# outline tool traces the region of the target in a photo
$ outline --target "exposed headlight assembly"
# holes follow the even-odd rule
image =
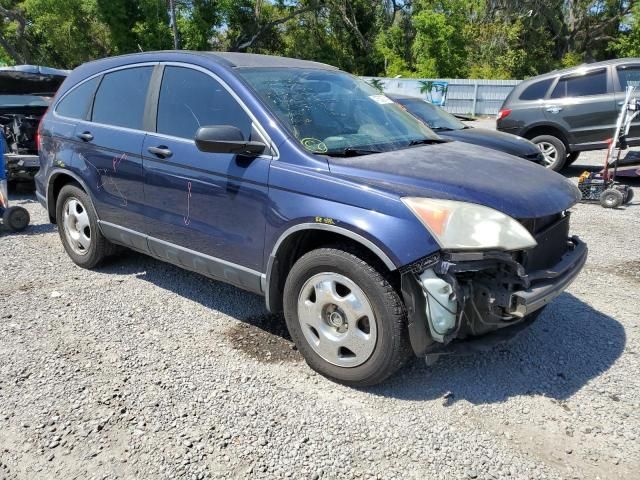
[[[482,249],[519,250],[533,247],[538,244],[525,227],[514,219],[494,209],[476,204],[465,202],[414,197],[406,197],[401,200],[418,218],[434,237],[441,247],[448,250],[475,250]]]

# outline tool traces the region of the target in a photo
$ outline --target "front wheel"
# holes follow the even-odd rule
[[[343,384],[360,387],[373,385],[382,382],[398,370],[406,360],[410,353],[406,323],[406,312],[401,299],[382,271],[356,254],[338,248],[322,248],[305,254],[295,263],[286,280],[284,291],[284,309],[286,322],[292,338],[310,367],[321,374]]]
[[[531,139],[531,142],[537,145],[539,149],[543,154],[545,167],[555,171],[560,171],[565,166],[566,158],[567,160],[566,148],[563,142],[555,136],[549,135],[541,135]]]

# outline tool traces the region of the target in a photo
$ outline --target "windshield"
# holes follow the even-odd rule
[[[36,106],[48,107],[51,100],[51,98],[46,96],[28,95],[0,95],[0,108],[5,107],[13,107]]]
[[[442,142],[436,134],[380,92],[358,78],[344,72],[299,68],[243,68],[238,70],[272,111],[308,151],[319,154],[358,155],[399,149],[422,143]]]
[[[431,104],[424,100],[420,99],[409,99],[399,98],[395,100],[407,109],[406,110],[427,124],[431,128],[435,130],[459,130],[467,127],[462,122],[452,115],[440,108]]]

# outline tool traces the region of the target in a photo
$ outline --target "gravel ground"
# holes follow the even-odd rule
[[[339,386],[311,372],[291,343],[281,318],[266,315],[261,298],[143,256],[127,254],[96,271],[85,271],[73,265],[61,246],[55,226],[48,224],[44,212],[31,195],[18,195],[15,202],[30,210],[33,224],[23,235],[0,232],[0,473],[0,479],[231,478],[528,479],[537,478],[636,479],[640,468],[640,330],[637,323],[640,292],[640,202],[614,211],[582,203],[574,208],[573,231],[589,243],[591,258],[577,281],[543,313],[539,321],[511,344],[483,354],[443,359],[430,368],[418,359],[385,385],[362,391]],[[567,174],[574,178],[586,167],[600,163],[601,153],[585,155]]]

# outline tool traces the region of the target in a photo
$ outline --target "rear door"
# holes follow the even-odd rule
[[[615,96],[608,68],[602,67],[573,73],[560,77],[544,105],[545,114],[548,120],[553,121],[570,134],[570,142],[573,150],[594,149],[606,147],[606,140],[612,136],[615,128],[616,118]]]
[[[624,102],[627,85],[636,87],[634,94],[635,98],[640,98],[640,63],[628,64],[617,66],[614,73],[615,77],[616,95],[616,104],[619,112]],[[640,115],[632,122],[627,141],[632,145],[640,145]]]
[[[149,233],[149,249],[157,256],[213,277],[220,278],[250,290],[259,291],[262,265],[268,194],[268,177],[271,155],[250,158],[240,155],[202,152],[195,146],[194,137],[199,126],[230,125],[239,128],[245,139],[264,141],[264,137],[257,132],[257,123],[225,84],[205,69],[182,65],[164,65],[157,103],[156,132],[147,134],[143,147],[146,214],[150,220]]]
[[[143,127],[149,82],[155,65],[147,65],[129,67],[110,72],[103,75],[98,86],[88,120],[78,122],[75,132],[76,139],[79,143],[77,149],[78,162],[84,170],[83,176],[90,184],[93,200],[101,222],[105,222],[107,230],[111,224],[137,231],[144,231],[145,223],[142,206],[144,201],[141,151],[145,134]]]

